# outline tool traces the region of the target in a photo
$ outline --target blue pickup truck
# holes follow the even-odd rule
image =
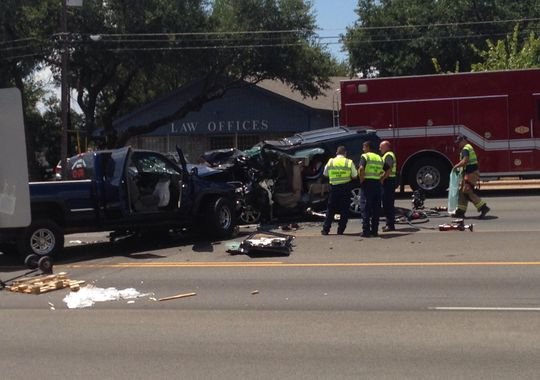
[[[177,229],[198,229],[213,238],[220,239],[231,237],[236,227],[237,212],[235,200],[235,190],[232,185],[207,180],[197,175],[197,169],[189,170],[180,150],[180,165],[160,153],[127,148],[89,152],[70,158],[64,172],[65,180],[58,181],[30,183],[30,194],[32,222],[27,228],[0,229],[0,243],[15,246],[20,255],[36,254],[40,256],[55,255],[64,247],[64,234],[83,232],[110,231],[130,233]]]

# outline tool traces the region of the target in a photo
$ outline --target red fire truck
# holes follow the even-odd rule
[[[441,193],[446,190],[452,163],[457,162],[459,153],[454,142],[456,134],[464,134],[474,147],[479,158],[480,171],[483,179],[493,179],[507,176],[523,178],[540,178],[540,69],[467,73],[368,79],[354,79],[342,81],[340,88],[341,97],[340,124],[352,128],[361,126],[375,128],[380,137],[391,141],[398,160],[402,189],[406,183],[414,189],[421,189],[428,193]]]

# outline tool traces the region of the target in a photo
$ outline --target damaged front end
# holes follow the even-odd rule
[[[207,152],[203,156],[206,162],[213,170],[206,173],[206,177],[221,181],[226,181],[234,185],[236,189],[239,217],[242,223],[249,224],[270,221],[277,217],[284,215],[298,215],[304,213],[308,208],[325,210],[329,189],[328,181],[322,174],[325,163],[327,159],[323,148],[313,148],[301,150],[292,153],[286,152],[268,143],[261,143],[248,150],[241,152],[234,149]]]

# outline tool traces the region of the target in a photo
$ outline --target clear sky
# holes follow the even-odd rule
[[[312,0],[317,17],[317,22],[319,29],[319,35],[322,37],[333,37],[331,38],[322,38],[323,43],[329,42],[328,48],[339,61],[346,59],[346,54],[340,51],[342,46],[338,41],[338,36],[345,33],[347,26],[352,26],[358,17],[354,10],[358,4],[358,0]]]

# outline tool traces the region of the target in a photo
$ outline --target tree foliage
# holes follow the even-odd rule
[[[536,37],[534,32],[530,32],[529,36],[521,43],[518,24],[514,29],[513,33],[508,35],[506,39],[495,42],[487,39],[487,50],[481,50],[473,46],[474,50],[480,57],[483,61],[472,65],[472,71],[504,70],[513,69],[519,69],[540,67],[540,38]]]
[[[310,0],[85,0],[82,8],[67,8],[68,35],[61,34],[60,20],[62,0],[3,0],[0,4],[0,80],[3,85],[15,83],[23,90],[29,85],[35,70],[45,65],[50,66],[58,83],[61,77],[60,56],[66,40],[70,58],[67,80],[78,95],[77,102],[82,111],[84,127],[90,136],[98,129],[104,129],[108,146],[122,146],[131,137],[154,130],[171,121],[180,119],[190,112],[200,109],[205,103],[224,95],[229,89],[267,79],[280,80],[307,96],[318,96],[336,69],[336,63],[325,48],[318,44],[315,32],[316,27]],[[114,119],[161,95],[193,81],[199,83],[200,91],[187,101],[180,103],[172,114],[162,115],[150,124],[134,125],[118,134],[113,128]],[[58,131],[47,131],[48,126],[58,121],[58,108],[51,97],[45,113],[33,113],[35,133],[45,143],[47,133],[54,137]],[[9,50],[23,39],[28,42],[16,54]],[[40,115],[43,128],[37,127]],[[35,111],[35,103],[30,107]]]
[[[471,45],[475,45],[481,50],[486,48],[486,39],[497,39],[510,32],[519,19],[524,26],[522,38],[539,26],[540,8],[536,0],[507,1],[501,0],[359,0],[357,11],[359,18],[355,25],[347,30],[343,40],[349,53],[352,71],[365,73],[370,67],[376,67],[382,76],[425,74],[434,73],[433,58],[438,62],[441,71],[454,70],[457,66],[462,71],[470,71],[472,64],[479,60]]]
[[[43,41],[50,41],[51,35],[54,33],[50,26],[53,22],[59,23],[53,0],[3,0],[0,4],[0,88],[17,87],[22,95],[26,137],[30,179],[40,179],[38,166],[34,155],[36,151],[45,153],[51,159],[55,151],[49,149],[49,142],[41,140],[35,131],[45,124],[42,115],[38,112],[37,105],[45,96],[45,90],[32,74],[44,64],[45,57],[48,52],[49,42],[44,44]]]
[[[70,24],[76,31],[78,39],[73,44],[70,81],[78,93],[78,102],[85,115],[86,126],[91,134],[96,128],[105,128],[108,146],[122,146],[133,136],[152,131],[201,108],[205,103],[224,95],[229,89],[267,79],[279,79],[307,96],[319,95],[335,65],[329,53],[317,44],[314,31],[316,27],[309,3],[301,0],[217,0],[210,2],[203,0],[153,0],[135,1],[111,0],[106,2],[87,2],[81,11],[72,12]],[[135,125],[119,133],[113,129],[113,119],[159,96],[191,81],[201,82],[200,91],[186,102],[180,103],[171,115],[163,115],[149,124]]]

